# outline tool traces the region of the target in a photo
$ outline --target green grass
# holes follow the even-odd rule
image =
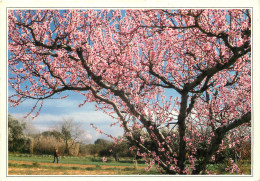
[[[78,166],[58,166],[57,164],[53,165],[41,165],[38,163],[52,163],[53,159],[53,155],[39,155],[17,154],[9,154],[9,160],[20,161],[29,161],[34,163],[32,164],[25,164],[13,163],[9,163],[9,168],[11,167],[22,168],[30,168],[46,169],[50,171],[52,170],[61,171],[64,173],[68,170],[99,171],[112,171],[119,175],[123,174],[126,175],[130,175],[135,174],[133,175],[148,174],[159,174],[155,168],[153,169],[149,172],[147,172],[143,169],[136,169],[132,158],[122,158],[119,162],[115,162],[113,158],[107,158],[107,162],[102,162],[102,157],[81,157],[65,156],[61,156],[60,159],[60,163],[65,164],[93,165],[92,166],[94,167],[88,167],[86,168]],[[138,163],[139,167],[143,166],[145,167],[144,161],[140,160]],[[120,168],[117,166],[125,166],[125,168]],[[111,166],[106,168],[102,167],[103,166]]]
[[[143,169],[136,169],[132,158],[122,158],[119,162],[115,162],[113,158],[108,158],[108,162],[102,162],[102,157],[83,157],[61,156],[60,159],[60,163],[69,164],[90,165],[94,166],[92,167],[83,168],[79,166],[74,166],[70,167],[66,166],[48,165],[40,165],[39,162],[46,163],[50,163],[54,160],[52,155],[39,155],[17,154],[9,154],[9,160],[22,161],[29,161],[34,163],[31,165],[27,164],[9,163],[9,167],[28,168],[40,168],[56,170],[64,170],[62,171],[71,170],[81,170],[90,171],[107,170],[115,171],[119,174],[137,174],[135,175],[142,174],[159,174],[156,169],[157,168],[152,168],[148,173]],[[218,175],[230,175],[229,171],[225,171],[226,165],[224,164],[209,164],[208,169],[211,173],[215,173]],[[243,174],[247,175],[251,175],[251,162],[246,160],[240,163],[240,168]],[[146,166],[142,160],[138,162],[138,166]],[[116,166],[127,166],[124,168],[120,168]],[[111,166],[106,168],[100,166]],[[232,174],[237,174],[236,172]]]
[[[133,166],[133,159],[129,158],[126,158],[122,159],[118,162],[114,161],[114,159],[113,158],[109,158],[108,157],[107,162],[102,162],[102,157],[80,157],[64,156],[60,156],[59,158],[59,162],[61,163],[68,164],[72,164],[91,165],[100,165],[119,166]],[[37,155],[19,154],[9,154],[9,155],[8,159],[11,160],[19,161],[23,161],[38,162],[49,163],[53,162],[53,156],[51,155]],[[147,166],[143,163],[145,162],[141,160],[139,161],[138,162],[138,166]]]
[[[239,173],[233,172],[235,173],[231,174],[227,171],[224,169],[227,167],[226,164],[209,164],[208,166],[208,170],[213,173],[216,173],[218,175],[236,175]],[[243,163],[238,164],[240,169],[242,172],[242,174],[247,175],[251,175],[251,163],[249,162],[245,162],[242,164]]]
[[[140,169],[138,170],[132,167],[121,168],[115,167],[102,168],[102,167],[98,165],[95,167],[86,167],[88,168],[77,167],[73,166],[73,167],[64,166],[60,166],[42,165],[35,164],[29,165],[30,164],[25,164],[9,163],[8,165],[9,167],[22,168],[40,168],[50,170],[59,170],[63,171],[70,170],[83,170],[90,171],[111,170],[116,171],[118,175],[148,175],[156,175],[159,173],[154,169],[153,169],[149,172],[144,171],[146,170]],[[29,170],[25,172],[27,173],[25,174],[31,175],[35,174],[31,171]]]

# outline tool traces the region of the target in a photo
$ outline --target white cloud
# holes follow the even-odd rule
[[[87,133],[86,135],[85,133],[85,138],[88,140],[92,140],[93,136],[91,134]]]
[[[104,113],[99,111],[88,111],[90,112],[84,111],[86,112],[80,111],[82,112],[74,112],[66,114],[44,114],[40,113],[40,115],[34,119],[32,120],[29,119],[31,124],[40,126],[41,125],[42,126],[59,124],[59,122],[61,122],[65,119],[71,118],[76,122],[80,123],[81,124],[90,125],[88,124],[93,123],[97,125],[101,125],[103,124],[109,126],[112,122],[116,121]],[[23,120],[26,114],[16,113],[11,114],[16,118],[20,120]]]
[[[108,121],[111,122],[113,119],[107,115],[102,112],[98,111],[79,111],[77,112],[68,113],[62,114],[41,114],[37,117],[36,117],[34,121],[37,122],[51,121],[55,121],[59,122],[64,120],[63,119],[71,118],[78,122],[93,122],[104,123]]]
[[[49,130],[56,129],[61,122],[65,119],[71,118],[76,122],[80,124],[85,132],[85,139],[91,143],[93,143],[96,139],[101,138],[107,139],[105,138],[108,138],[104,135],[100,134],[93,129],[90,125],[90,123],[92,123],[105,133],[108,134],[112,135],[116,137],[122,135],[123,135],[123,129],[118,126],[119,125],[111,127],[110,128],[110,124],[116,121],[104,113],[100,111],[77,111],[79,112],[75,112],[59,115],[61,114],[44,114],[40,113],[40,115],[33,120],[30,120],[30,118],[28,118],[28,122],[38,131],[35,132],[41,132]],[[13,114],[13,116],[19,120],[23,120],[26,114],[16,113]]]

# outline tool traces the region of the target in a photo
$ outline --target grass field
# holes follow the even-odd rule
[[[8,163],[8,174],[11,175],[132,175],[155,174],[159,174],[154,167],[149,173],[145,171],[146,166],[142,160],[138,161],[137,166],[134,162],[132,158],[126,158],[122,159],[118,162],[115,162],[113,158],[108,158],[106,162],[102,162],[102,157],[79,157],[63,156],[59,157],[59,164],[55,163],[52,163],[53,159],[53,155],[39,155],[13,154],[9,154]]]
[[[148,175],[156,175],[161,174],[154,167],[148,172],[145,171],[146,166],[143,160],[138,161],[137,166],[132,158],[122,158],[119,162],[115,162],[113,158],[108,158],[106,162],[102,162],[102,157],[79,157],[61,156],[59,164],[55,163],[52,163],[53,159],[53,155],[41,155],[19,154],[9,154],[8,163],[8,174],[11,175]],[[225,169],[225,164],[213,164],[208,167],[211,172],[218,175],[229,174]],[[242,173],[246,175],[251,175],[251,163],[244,163],[241,167]]]
[[[107,160],[106,162],[102,162],[102,157],[82,157],[64,156],[60,156],[59,159],[60,163],[67,164],[71,164],[90,165],[104,165],[123,166],[133,166],[133,159],[131,158],[125,158],[120,160],[120,162],[115,162],[113,158],[107,158]],[[9,154],[9,160],[23,161],[38,162],[48,163],[52,163],[53,159],[53,156],[51,155],[44,155],[16,154]],[[143,163],[146,161],[138,161],[138,165],[143,166],[147,166]]]

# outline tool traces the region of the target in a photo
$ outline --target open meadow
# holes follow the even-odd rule
[[[39,155],[13,154],[9,156],[8,167],[8,174],[11,175],[129,175],[152,174],[159,174],[154,167],[149,173],[145,171],[146,166],[143,161],[138,161],[137,166],[131,158],[125,158],[119,161],[120,162],[115,162],[113,158],[108,158],[106,162],[102,162],[102,157],[82,157],[60,156],[60,163],[52,163],[53,159],[53,155]]]
[[[122,158],[119,162],[115,162],[113,158],[107,158],[106,162],[102,162],[102,157],[83,157],[61,156],[59,163],[52,163],[53,159],[53,155],[42,155],[20,154],[9,154],[8,167],[8,175],[155,175],[164,174],[158,172],[154,166],[149,172],[145,171],[146,166],[144,160],[138,160],[137,165],[132,158]],[[225,164],[210,164],[208,168],[211,174],[224,175],[229,174],[229,172],[225,170]],[[249,175],[251,174],[251,163],[244,162],[241,167],[242,174]]]

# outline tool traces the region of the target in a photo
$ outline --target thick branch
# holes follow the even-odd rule
[[[185,114],[189,115],[191,112],[191,111],[193,108],[195,104],[197,98],[201,96],[200,95],[203,93],[196,93],[198,94],[194,94],[192,97],[189,105],[186,112],[188,112]]]

